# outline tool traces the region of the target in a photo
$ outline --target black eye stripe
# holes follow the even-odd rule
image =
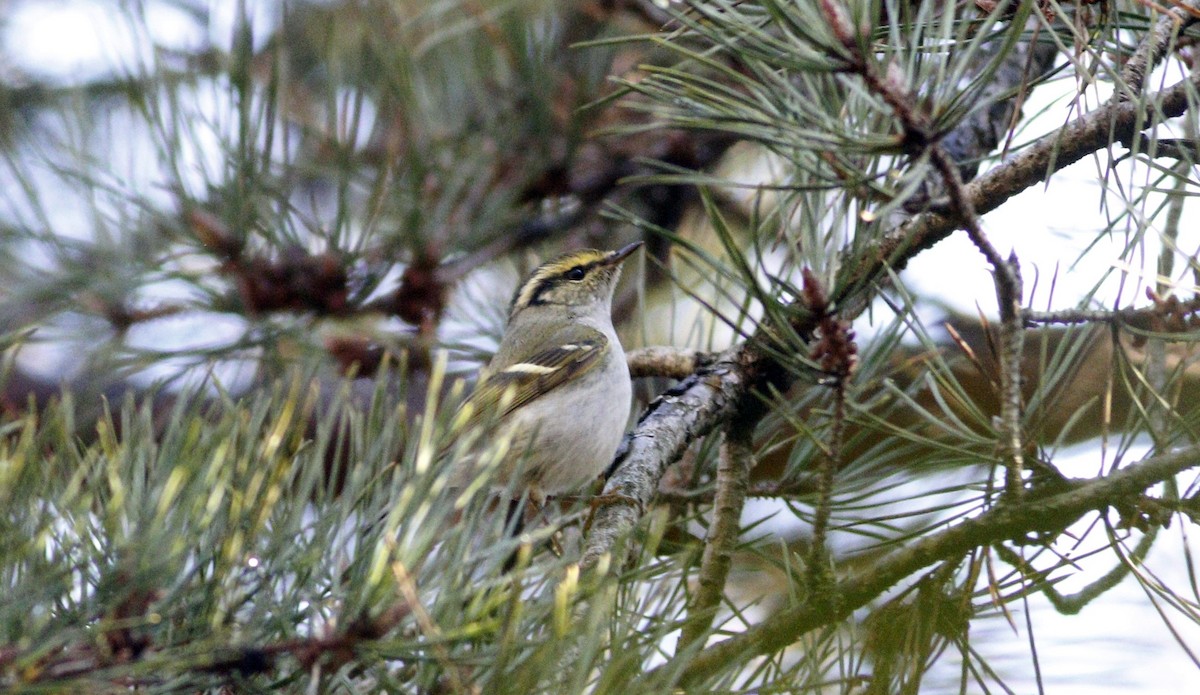
[[[525,287],[519,288],[510,305],[510,314],[520,300],[524,300],[521,306],[542,306],[553,302],[549,301],[546,296],[555,286],[562,286],[563,281],[581,282],[593,268],[601,265],[601,261],[592,261],[573,266],[564,271],[558,269],[554,274],[541,276],[532,288]]]
[[[553,282],[550,280],[543,280],[538,285],[530,297],[528,303],[531,306],[536,306],[545,304],[546,302],[541,296],[553,286]]]

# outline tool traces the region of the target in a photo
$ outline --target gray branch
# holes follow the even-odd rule
[[[659,483],[667,467],[679,459],[692,443],[729,418],[737,401],[747,390],[746,373],[736,361],[741,350],[732,350],[722,354],[713,366],[702,369],[656,399],[642,416],[633,432],[628,435],[615,463],[618,467],[605,486],[603,496],[636,501],[639,507],[618,503],[601,505],[596,511],[581,560],[582,566],[589,567],[613,549],[617,540],[633,528],[645,507],[653,500]]]

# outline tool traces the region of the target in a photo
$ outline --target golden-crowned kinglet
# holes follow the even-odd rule
[[[631,381],[624,352],[611,322],[611,302],[623,260],[643,245],[638,241],[615,251],[582,250],[566,254],[539,267],[522,285],[512,301],[507,325],[495,356],[480,373],[475,389],[459,413],[473,421],[496,418],[501,436],[510,437],[510,447],[495,480],[539,503],[546,497],[577,489],[596,479],[612,461],[627,423],[631,398]],[[520,479],[512,479],[519,469]]]

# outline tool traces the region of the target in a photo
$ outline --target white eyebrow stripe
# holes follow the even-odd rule
[[[505,373],[545,374],[557,371],[557,368],[527,363],[518,363],[505,368],[502,372]]]

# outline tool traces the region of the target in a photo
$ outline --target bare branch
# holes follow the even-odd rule
[[[1155,295],[1151,297],[1155,306],[1140,308],[1129,307],[1117,310],[1075,309],[1052,311],[1024,310],[1023,315],[1024,321],[1030,324],[1058,324],[1063,325],[1100,323],[1116,326],[1130,326],[1145,330],[1152,330],[1157,322],[1161,330],[1179,332],[1191,329],[1195,317],[1200,311],[1200,296],[1182,302],[1173,296],[1163,298]]]
[[[698,370],[714,363],[717,357],[712,353],[696,350],[659,346],[630,350],[626,357],[632,377],[664,377],[678,379],[686,378]]]
[[[748,487],[748,477],[754,461],[752,441],[752,427],[734,426],[726,429],[725,438],[721,446],[717,474],[717,489],[713,512],[713,518],[705,544],[699,575],[697,579],[698,589],[689,608],[688,620],[683,629],[677,652],[686,649],[703,637],[710,627],[723,595],[734,549],[740,536],[740,521]]]
[[[724,352],[711,367],[703,368],[654,401],[640,419],[634,431],[627,436],[626,445],[618,455],[617,467],[604,488],[604,496],[621,497],[635,500],[645,507],[654,499],[658,484],[666,468],[680,458],[689,446],[731,415],[736,401],[747,392],[748,373],[738,361],[743,349]],[[580,562],[583,567],[591,567],[603,556],[611,552],[617,541],[637,523],[639,512],[634,504],[606,504],[597,508]]]
[[[1146,76],[1165,56],[1168,49],[1183,30],[1200,20],[1200,3],[1195,0],[1186,0],[1166,11],[1158,20],[1142,42],[1135,53],[1126,64],[1122,73],[1122,78],[1125,84],[1125,90],[1116,92],[1122,99],[1136,100],[1142,92]]]

